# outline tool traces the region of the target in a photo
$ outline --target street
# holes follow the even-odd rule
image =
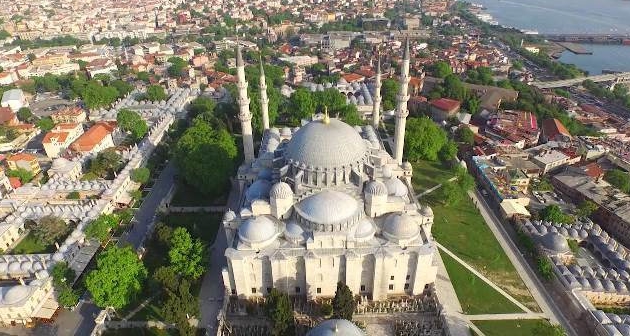
[[[554,299],[549,293],[536,274],[524,257],[488,204],[487,205],[486,199],[476,190],[469,192],[476,204],[482,205],[478,207],[483,217],[509,258],[531,293],[545,314],[550,318],[552,322],[561,324],[570,336],[579,335],[573,327],[573,326],[565,317],[562,310]]]

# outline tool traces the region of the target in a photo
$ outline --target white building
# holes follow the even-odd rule
[[[0,105],[3,107],[10,107],[13,112],[17,112],[22,107],[28,106],[28,103],[22,90],[20,89],[11,89],[3,93],[2,98]]]

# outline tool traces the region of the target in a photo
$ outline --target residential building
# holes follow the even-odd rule
[[[557,119],[553,118],[549,118],[542,121],[542,125],[541,142],[555,141],[562,142],[566,142],[571,141],[572,137],[570,133],[562,123]]]
[[[37,175],[41,170],[37,157],[31,154],[25,153],[20,153],[9,156],[6,160],[9,169],[12,170],[23,169],[30,172],[34,175]]]
[[[114,146],[112,134],[115,128],[112,124],[105,122],[98,122],[89,129],[70,145],[70,149],[83,155],[96,154],[104,149]]]
[[[76,140],[83,134],[83,128],[81,123],[62,123],[56,125],[53,129],[46,134],[42,140],[42,144],[48,157],[55,158],[59,156]]]
[[[20,122],[19,121],[15,112],[14,113],[10,107],[0,107],[0,124],[8,126],[12,126],[16,125]]]
[[[0,105],[3,107],[9,107],[13,112],[17,112],[20,108],[28,106],[28,103],[25,96],[23,91],[20,89],[12,89],[4,92],[2,98]]]
[[[77,106],[70,107],[66,107],[59,110],[51,114],[50,116],[55,124],[64,123],[83,123],[86,119],[86,112],[81,108]]]
[[[445,121],[449,118],[456,115],[460,108],[461,104],[459,101],[451,99],[445,98],[441,98],[439,99],[435,99],[429,102],[430,106],[430,110],[432,118],[435,122],[441,122]]]

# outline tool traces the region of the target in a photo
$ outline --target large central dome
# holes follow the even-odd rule
[[[341,121],[333,118],[327,123],[321,120],[312,121],[299,129],[292,137],[285,152],[285,158],[291,161],[295,164],[304,164],[308,167],[319,168],[334,168],[355,164],[363,159],[366,155],[367,148],[364,140],[355,129]]]

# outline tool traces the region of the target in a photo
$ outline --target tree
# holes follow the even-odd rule
[[[475,182],[474,178],[470,175],[466,169],[460,166],[456,166],[456,178],[457,184],[463,192],[466,192],[470,190],[475,186]]]
[[[437,62],[433,65],[432,70],[434,76],[440,78],[444,78],[453,73],[451,68],[449,64],[443,61],[438,61],[440,62]]]
[[[447,142],[447,138],[446,134],[439,126],[429,119],[425,117],[420,118],[410,118],[407,124],[405,139],[405,153],[410,161],[416,161],[422,159],[433,161],[438,160],[438,154]]]
[[[440,150],[438,154],[441,161],[445,161],[443,162],[449,161],[455,159],[458,151],[458,148],[455,142],[449,139]]]
[[[148,182],[150,177],[150,173],[149,169],[144,167],[139,167],[141,168],[132,169],[131,172],[130,176],[132,180],[133,181],[137,183],[144,184]]]
[[[67,194],[66,199],[68,199],[77,200],[81,198],[80,195],[81,194],[77,191],[73,191]]]
[[[21,183],[27,183],[31,181],[34,177],[33,173],[23,168],[17,168],[19,169],[11,170],[7,171],[6,175],[9,177],[15,177],[19,178]]]
[[[603,178],[612,185],[625,193],[630,193],[630,174],[619,169],[613,169],[606,172]]]
[[[473,145],[474,143],[474,134],[472,130],[468,127],[461,127],[457,129],[456,134],[456,138],[461,142],[469,145]]]
[[[104,242],[109,236],[109,232],[118,225],[119,221],[119,217],[113,214],[105,215],[101,214],[98,218],[90,222],[85,228],[84,232],[87,237],[99,240],[100,242]]]
[[[543,278],[547,280],[551,280],[553,278],[554,274],[553,267],[551,263],[547,257],[545,256],[539,256],[537,262],[538,269]]]
[[[175,292],[180,282],[180,278],[173,269],[172,267],[162,266],[155,270],[151,279],[153,283],[156,290],[161,290],[165,289]]]
[[[35,124],[38,128],[44,132],[48,132],[54,128],[54,123],[51,117],[43,117],[36,121]]]
[[[233,173],[237,151],[235,142],[231,135],[224,129],[214,129],[207,121],[195,119],[192,126],[182,136],[177,143],[175,150],[175,158],[182,175],[188,183],[207,195],[215,197],[224,193],[227,189],[229,178]]]
[[[439,191],[440,197],[443,201],[445,205],[450,206],[458,204],[461,200],[463,194],[461,188],[454,182],[450,181],[443,183]]]
[[[113,175],[113,173],[118,171],[122,166],[122,156],[118,153],[114,147],[105,149],[97,154],[96,158],[90,161],[88,172],[95,174],[96,176],[105,177]]]
[[[148,127],[146,122],[137,112],[127,109],[120,109],[117,115],[117,121],[118,125],[123,131],[131,133],[131,134],[135,141],[141,140],[148,131]]]
[[[309,118],[315,113],[317,107],[312,95],[310,91],[305,88],[299,88],[294,92],[293,92],[289,99],[289,111],[291,120],[295,124],[299,124],[300,120],[304,119]]]
[[[102,308],[110,306],[119,309],[124,307],[134,300],[137,295],[141,292],[142,285],[147,275],[147,271],[141,260],[139,260],[136,254],[131,247],[121,247],[112,246],[107,249],[98,256],[95,269],[88,273],[86,280],[86,285],[93,298],[95,304]]]
[[[167,70],[168,73],[170,77],[175,78],[179,78],[183,76],[184,74],[184,70],[188,64],[188,63],[181,58],[179,57],[172,57],[167,60],[171,64]]]
[[[580,217],[590,217],[592,213],[598,209],[598,205],[593,202],[589,200],[585,200],[577,207],[577,211],[576,214]]]
[[[67,262],[62,261],[55,264],[51,269],[51,273],[53,280],[53,285],[57,293],[57,298],[60,305],[66,307],[74,306],[78,302],[79,296],[77,292],[73,290],[71,284],[76,276],[75,271],[68,266]]]
[[[167,96],[165,92],[163,87],[159,85],[151,85],[147,88],[146,93],[146,98],[152,102],[166,100]]]
[[[18,120],[25,123],[29,123],[33,121],[34,117],[34,116],[30,109],[26,107],[23,107],[18,110],[17,115]]]
[[[345,319],[351,321],[354,311],[356,307],[356,303],[354,299],[353,294],[347,285],[341,282],[337,282],[337,289],[335,293],[335,296],[332,302],[333,312],[332,319]]]
[[[119,96],[119,93],[115,87],[108,86],[104,86],[99,82],[95,80],[92,80],[87,82],[80,94],[86,107],[90,109],[96,109],[102,107],[111,105]]]
[[[191,102],[188,108],[188,116],[193,118],[201,114],[208,113],[212,113],[217,105],[214,100],[203,96],[199,96]]]
[[[179,227],[173,231],[173,235],[170,242],[171,247],[168,253],[171,266],[177,272],[185,276],[193,279],[197,279],[203,274],[205,261],[205,247],[199,239],[193,239],[185,228]]]
[[[534,329],[532,334],[539,336],[565,336],[567,335],[565,331],[561,325],[552,324],[545,320],[540,320]]]
[[[118,92],[120,96],[124,96],[131,92],[134,88],[133,85],[121,80],[115,80],[110,83],[110,86],[114,87]]]
[[[176,324],[181,336],[189,334],[195,335],[189,323],[189,319],[199,314],[199,308],[198,297],[191,294],[191,286],[189,281],[185,279],[181,279],[175,291],[166,290],[166,299],[162,307],[161,311],[166,321]]]
[[[265,305],[265,310],[267,317],[271,320],[273,325],[271,333],[275,336],[281,336],[290,334],[290,330],[293,324],[293,310],[289,298],[287,294],[279,291],[273,287],[267,299]]]
[[[461,101],[465,100],[468,96],[468,91],[458,76],[453,74],[450,74],[445,77],[442,85],[444,88],[444,96]]]
[[[48,215],[41,218],[33,229],[34,236],[39,243],[46,246],[52,245],[56,241],[60,238],[68,233],[70,229],[66,223],[61,218],[50,215]]]
[[[549,205],[540,211],[540,218],[545,221],[548,221],[554,223],[568,223],[574,221],[570,215],[565,215],[561,208],[557,205]]]
[[[149,83],[150,81],[150,77],[148,72],[142,71],[143,72],[138,72],[136,75],[137,79],[146,82],[144,83]]]
[[[392,79],[387,79],[382,82],[381,91],[383,110],[388,111],[395,109],[396,105],[397,94],[398,94],[400,87],[399,81]]]

